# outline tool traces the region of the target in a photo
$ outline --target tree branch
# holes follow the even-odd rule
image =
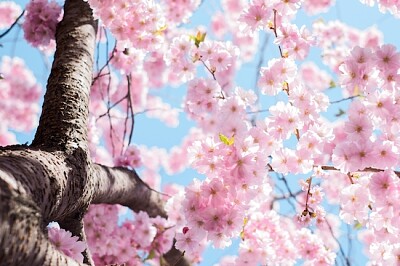
[[[22,146],[11,146],[0,149],[0,177],[8,183],[13,184],[15,188],[21,195],[25,195],[33,201],[39,209],[45,223],[52,221],[64,220],[67,217],[75,216],[78,211],[84,213],[91,200],[91,195],[88,191],[91,185],[87,182],[88,171],[87,166],[90,163],[85,159],[85,154],[82,150],[78,149],[70,155],[66,155],[61,152],[46,152]]]
[[[52,192],[56,191],[61,194],[66,190],[60,189],[60,185],[59,181],[65,185],[67,177],[60,171],[58,175],[50,178],[49,175],[54,174],[50,169],[55,165],[45,166],[49,158],[38,156],[39,152],[34,152],[30,155],[30,150],[11,150],[5,151],[0,149],[0,261],[0,265],[26,265],[27,261],[31,266],[54,265],[58,266],[71,265],[80,265],[79,263],[59,252],[48,240],[45,232],[46,220],[43,216],[43,212],[49,214],[54,210],[55,202],[61,203],[69,198],[55,197],[49,197],[54,195]],[[46,203],[42,200],[48,198],[54,199]],[[58,166],[62,164],[57,160],[54,164]],[[50,180],[54,181],[55,186],[50,185]],[[38,185],[42,185],[41,189],[34,189]],[[44,181],[42,183],[34,182],[40,179]],[[37,198],[39,194],[43,195],[41,199]],[[60,177],[64,178],[64,182],[58,179]],[[28,182],[37,185],[30,185],[25,182]],[[61,210],[57,214],[62,215]],[[62,170],[62,166],[57,168]]]
[[[380,169],[372,167],[365,167],[367,168],[356,170],[358,171],[351,171],[354,172],[372,172],[376,173],[377,172],[381,172],[385,171],[384,169]],[[335,171],[340,171],[340,169],[333,167],[335,166],[324,165],[320,167],[322,170]],[[396,175],[400,178],[400,171],[393,171]]]
[[[25,10],[23,10],[21,14],[18,17],[13,23],[6,31],[1,34],[0,35],[0,39],[2,38],[10,32],[14,26],[18,24],[18,22],[23,16],[25,12]]]
[[[142,181],[134,170],[130,170],[120,167],[111,167],[95,164],[93,177],[95,184],[94,195],[92,203],[97,204],[103,203],[110,204],[120,204],[128,207],[136,212],[143,211],[147,212],[149,216],[154,217],[158,215],[165,218],[167,217],[166,213],[164,210],[161,195],[149,187],[146,183]]]
[[[164,253],[164,257],[167,263],[171,266],[190,266],[190,264],[185,258],[183,253],[177,249],[175,247],[176,240],[174,239],[172,248],[170,248],[172,249],[165,254]]]
[[[64,8],[64,17],[57,27],[56,38],[57,47],[50,76],[48,80],[47,89],[44,99],[42,113],[37,131],[34,139],[31,145],[45,148],[67,150],[79,147],[87,151],[87,132],[89,93],[92,81],[92,73],[97,23],[93,18],[91,8],[87,2],[80,0],[66,0]]]

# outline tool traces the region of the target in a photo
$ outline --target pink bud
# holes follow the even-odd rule
[[[189,230],[189,228],[188,227],[184,227],[182,230],[183,234],[186,234]]]

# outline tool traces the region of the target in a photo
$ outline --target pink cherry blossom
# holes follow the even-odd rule
[[[55,227],[48,227],[48,236],[50,241],[59,251],[72,258],[78,262],[83,263],[83,257],[82,253],[86,248],[86,244],[83,242],[78,240],[78,236],[72,236],[71,232]]]
[[[200,243],[204,236],[204,232],[200,231],[202,230],[197,230],[194,228],[189,228],[189,230],[185,233],[177,233],[176,236],[176,247],[181,250],[189,253],[189,254],[196,251],[196,250],[200,248]]]
[[[378,68],[382,69],[383,70],[394,69],[398,69],[400,66],[399,59],[400,61],[400,55],[396,50],[395,46],[386,44],[382,46],[376,51],[376,55],[375,62]]]
[[[306,86],[316,90],[318,91],[322,91],[330,87],[332,79],[327,72],[318,68],[314,63],[310,62],[305,62],[307,63],[302,64],[299,71],[301,74],[303,78],[304,82]]]
[[[0,29],[7,28],[11,26],[22,12],[21,7],[14,2],[10,1],[3,1],[1,2],[0,3]]]
[[[302,6],[305,10],[307,14],[312,15],[314,15],[328,11],[328,10],[331,6],[335,4],[335,0],[305,0],[302,5]]]
[[[48,0],[32,0],[26,7],[26,11],[25,20],[22,26],[24,32],[24,36],[27,41],[33,46],[41,48],[46,49],[47,46],[51,45],[51,41],[55,39],[56,26],[58,22],[62,20],[62,7],[53,0],[49,3]]]
[[[33,74],[26,66],[24,62],[21,58],[12,58],[5,56],[2,59],[0,67],[0,72],[3,76],[3,78],[0,82],[0,117],[3,126],[9,127],[19,131],[32,129],[38,119],[39,107],[37,102],[39,99],[41,92],[41,87],[37,82]]]
[[[254,1],[249,5],[248,9],[243,12],[240,18],[240,19],[244,24],[245,22],[246,27],[252,31],[263,29],[266,27],[268,21],[271,17],[272,13],[271,10],[264,1],[260,0],[256,0],[258,1]]]
[[[341,195],[341,207],[340,216],[345,222],[349,223],[353,223],[354,219],[361,223],[365,223],[368,217],[368,206],[370,203],[370,198],[368,193],[366,193],[366,189],[363,185],[359,184],[351,184],[342,190]]]

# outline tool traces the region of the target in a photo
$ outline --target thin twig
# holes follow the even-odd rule
[[[134,114],[133,110],[133,106],[132,99],[130,95],[130,89],[129,91],[130,83],[130,79],[131,77],[129,75],[128,84],[128,99],[130,112],[131,118],[131,122],[130,133],[128,139],[128,148],[131,142],[134,130],[135,114]]]
[[[266,36],[261,46],[260,51],[259,61],[258,61],[256,69],[256,75],[255,79],[254,90],[257,96],[255,104],[257,106],[259,106],[260,91],[258,87],[258,82],[260,75],[261,66],[263,65],[264,61],[264,53],[267,47],[267,45],[269,41],[269,35],[266,35]],[[258,112],[252,112],[252,114],[254,114],[252,119],[251,119],[253,124],[254,124],[257,118],[257,116]]]
[[[308,203],[310,193],[312,182],[312,177],[311,177],[307,180],[308,184],[308,188],[306,196],[305,211],[308,212],[309,212]]]
[[[367,167],[361,170],[353,171],[354,172],[382,172],[386,170],[380,169],[379,169],[371,167]],[[320,167],[322,170],[335,171],[339,171],[341,170],[334,167],[335,166],[324,165]],[[398,171],[392,171],[397,175],[400,179],[400,172]]]
[[[1,34],[0,35],[0,39],[2,38],[9,33],[12,29],[18,22],[20,18],[24,15],[25,11],[24,9],[21,14],[19,16],[14,22],[6,31]]]
[[[202,62],[202,63],[210,74],[211,74],[214,80],[216,81],[215,71],[214,71],[207,66],[207,65],[202,58],[199,58],[199,61]]]
[[[336,242],[338,244],[340,253],[345,260],[347,266],[350,266],[351,265],[349,260],[347,256],[345,255],[344,251],[340,242],[334,234],[333,230],[329,222],[325,219],[326,224],[327,224],[332,237]]]
[[[114,52],[116,48],[117,43],[115,43],[112,54],[108,57],[108,38],[106,34],[107,39],[106,46],[106,51],[108,59],[107,60],[107,61],[98,72],[96,76],[93,78],[92,85],[93,85],[98,78],[101,77],[102,73],[103,70],[107,67],[109,70],[109,64],[111,60],[112,60],[114,56]],[[110,74],[110,69],[109,72]]]
[[[127,83],[127,99],[126,112],[126,116],[124,122],[124,128],[122,140],[122,143],[121,156],[124,151],[125,144],[125,140],[127,131],[127,125],[129,117],[130,102],[129,99],[131,98],[130,95],[130,89],[131,85],[130,80],[130,75],[126,75]]]
[[[110,106],[108,108],[106,112],[98,116],[98,119],[97,117],[96,121],[105,116],[115,107],[120,103],[128,97],[126,96],[123,97],[114,103]]]
[[[272,29],[273,29],[274,34],[276,38],[278,37],[276,25],[276,20],[277,10],[275,9],[273,9],[274,17],[274,25]],[[280,54],[280,55],[283,59],[284,57],[281,46],[279,44],[278,46]]]
[[[290,188],[288,183],[284,175],[281,175],[278,179],[282,181],[283,181],[284,184],[286,188],[289,193],[289,194],[296,202],[300,203],[297,199],[295,195]]]
[[[268,109],[263,109],[255,111],[249,111],[245,113],[247,114],[253,114],[258,113],[267,112],[270,110]]]
[[[361,95],[354,95],[356,96],[352,96],[338,100],[334,101],[331,101],[330,104],[332,104],[339,103],[344,101],[351,100],[360,96]]]

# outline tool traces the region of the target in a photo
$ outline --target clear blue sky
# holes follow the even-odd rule
[[[325,21],[339,19],[343,22],[360,29],[364,29],[375,24],[384,34],[384,39],[385,43],[391,43],[397,46],[399,45],[400,20],[395,19],[389,14],[383,14],[379,12],[376,6],[372,8],[363,5],[357,0],[337,0],[336,6],[331,9],[329,13],[319,15],[311,17],[306,16],[303,11],[299,12],[296,21],[298,25],[311,25],[312,21],[323,17]],[[144,115],[136,117],[135,122],[134,142],[137,144],[142,144],[150,146],[157,146],[169,148],[180,143],[182,139],[187,133],[192,124],[187,124],[183,114],[181,114],[182,122],[178,128],[168,128],[156,120],[148,119]],[[0,41],[4,45],[0,49],[0,56],[6,55],[17,56],[24,58],[26,63],[33,72],[38,80],[42,83],[44,89],[48,73],[49,66],[37,50],[33,49],[23,41],[23,31],[16,28],[5,38]],[[193,25],[208,25],[210,16],[219,8],[219,1],[215,0],[204,0],[200,10],[195,14],[191,20]],[[236,78],[237,84],[245,88],[253,88],[255,73],[255,62],[243,65],[243,71],[239,72]],[[237,242],[233,247],[225,250],[218,250],[208,249],[204,255],[204,260],[200,265],[212,265],[217,262],[222,255],[229,254],[234,254],[237,247]],[[163,183],[176,182],[183,184],[187,184],[197,175],[192,171],[186,171],[185,173],[173,176],[169,176],[163,173]],[[352,260],[355,265],[365,265],[365,258],[362,254],[360,246],[353,246]],[[173,89],[168,88],[161,94],[175,99],[179,99],[184,95],[185,89],[182,87]],[[18,140],[22,143],[32,140],[34,132],[27,133],[17,133]],[[328,70],[326,66],[321,65],[318,52],[314,49],[308,59],[315,62],[324,69]],[[263,56],[267,57],[272,54],[276,55],[277,47],[270,43]],[[336,89],[330,92],[330,97],[335,100],[340,98],[339,90]],[[23,6],[27,2],[26,0],[15,1]],[[330,109],[333,115],[339,106]],[[298,185],[293,184],[293,189]],[[345,107],[345,103],[340,107]],[[265,108],[269,106],[262,106]]]

